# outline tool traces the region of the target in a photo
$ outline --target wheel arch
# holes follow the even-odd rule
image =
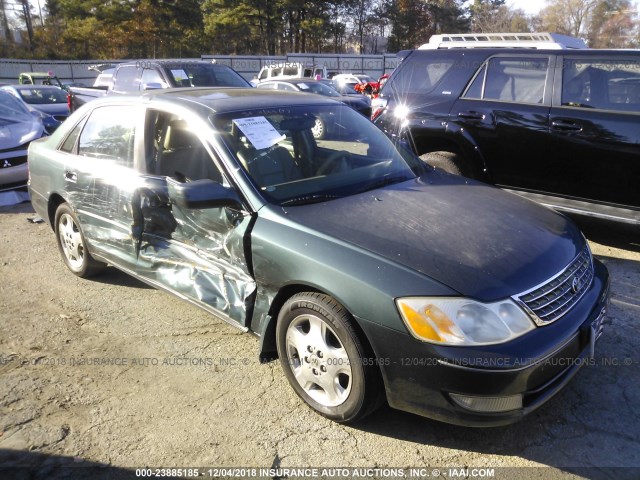
[[[447,125],[447,132],[446,136],[421,135],[415,131],[413,139],[417,156],[440,151],[448,152],[460,155],[468,163],[471,170],[476,173],[476,178],[480,180],[488,180],[488,170],[486,162],[479,146],[466,130],[454,124]]]
[[[267,319],[261,333],[259,354],[261,363],[277,359],[278,357],[276,342],[276,327],[279,313],[285,303],[296,294],[304,292],[318,293],[329,296],[345,308],[353,320],[353,325],[359,338],[368,350],[370,354],[375,355],[375,351],[371,342],[366,333],[360,324],[357,318],[339,296],[325,289],[302,283],[291,283],[283,286],[279,289],[271,303],[268,312]]]
[[[48,204],[48,216],[49,224],[55,232],[55,215],[58,208],[61,204],[66,203],[66,201],[61,195],[55,193],[50,196]]]

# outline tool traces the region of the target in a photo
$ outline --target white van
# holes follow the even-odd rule
[[[308,65],[306,66],[300,63],[287,63],[273,64],[262,67],[257,77],[250,82],[255,85],[254,86],[261,82],[268,80],[288,78],[316,78],[319,74],[321,78],[327,78],[327,72],[326,67],[322,67],[315,65]]]

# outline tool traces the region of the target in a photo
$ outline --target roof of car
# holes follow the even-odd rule
[[[631,56],[640,59],[640,50],[636,49],[542,49],[520,48],[511,48],[493,47],[483,46],[485,47],[471,48],[425,49],[406,50],[398,52],[397,56],[403,59],[412,53],[418,53],[425,56],[439,55],[450,56],[455,53],[456,54],[468,56],[477,55],[486,55],[487,52],[503,54],[512,54],[521,56],[525,54],[538,55],[562,55],[570,57],[602,57],[618,55]]]
[[[272,78],[268,80],[261,82],[261,84],[273,83],[275,82],[294,83],[298,83],[302,82],[309,83],[325,83],[323,81],[307,77],[298,77],[294,78],[287,77],[283,78]]]
[[[118,96],[117,100],[137,103],[155,101],[176,103],[184,107],[192,107],[196,105],[210,109],[218,113],[224,113],[254,109],[294,106],[303,106],[325,104],[341,104],[328,97],[291,92],[250,88],[220,87],[203,87],[201,88],[177,88],[153,90],[141,95],[134,95]],[[87,105],[102,105],[112,103],[116,97],[105,97],[88,103]]]
[[[226,65],[210,62],[212,61],[194,60],[164,59],[152,59],[154,60],[131,61],[114,65],[114,67],[123,66],[129,66],[154,65],[158,65],[162,66],[167,65],[183,65],[187,66],[192,65],[211,65],[224,66]]]

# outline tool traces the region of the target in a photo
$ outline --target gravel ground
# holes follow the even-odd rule
[[[640,469],[613,467],[640,467],[640,230],[599,223],[579,223],[586,232],[595,255],[606,263],[612,276],[612,300],[607,330],[598,345],[596,365],[584,367],[561,394],[522,422],[505,428],[471,429],[443,424],[385,407],[356,426],[343,426],[327,420],[308,409],[288,386],[278,363],[259,364],[257,339],[168,294],[152,289],[113,268],[94,280],[79,280],[62,265],[50,227],[26,221],[34,215],[28,203],[0,210],[0,478],[135,478],[135,467],[200,467],[200,474],[237,474],[248,478],[251,472],[207,472],[210,467],[281,468],[265,476],[297,477],[290,467],[319,468],[319,472],[303,471],[305,477],[339,475],[341,471],[321,468],[423,468],[410,476],[434,477],[432,468],[439,468],[442,477],[472,478],[484,472],[458,469],[496,468],[495,478],[640,478]],[[385,478],[394,471],[368,470],[354,473]]]

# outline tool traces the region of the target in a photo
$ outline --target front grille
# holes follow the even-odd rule
[[[578,302],[590,286],[594,276],[594,270],[591,253],[586,245],[582,252],[563,271],[541,286],[514,297],[517,302],[528,310],[537,324],[542,326],[554,322],[570,311],[573,306]]]
[[[27,162],[28,157],[26,155],[4,159],[0,157],[0,169],[15,167],[23,164]]]

